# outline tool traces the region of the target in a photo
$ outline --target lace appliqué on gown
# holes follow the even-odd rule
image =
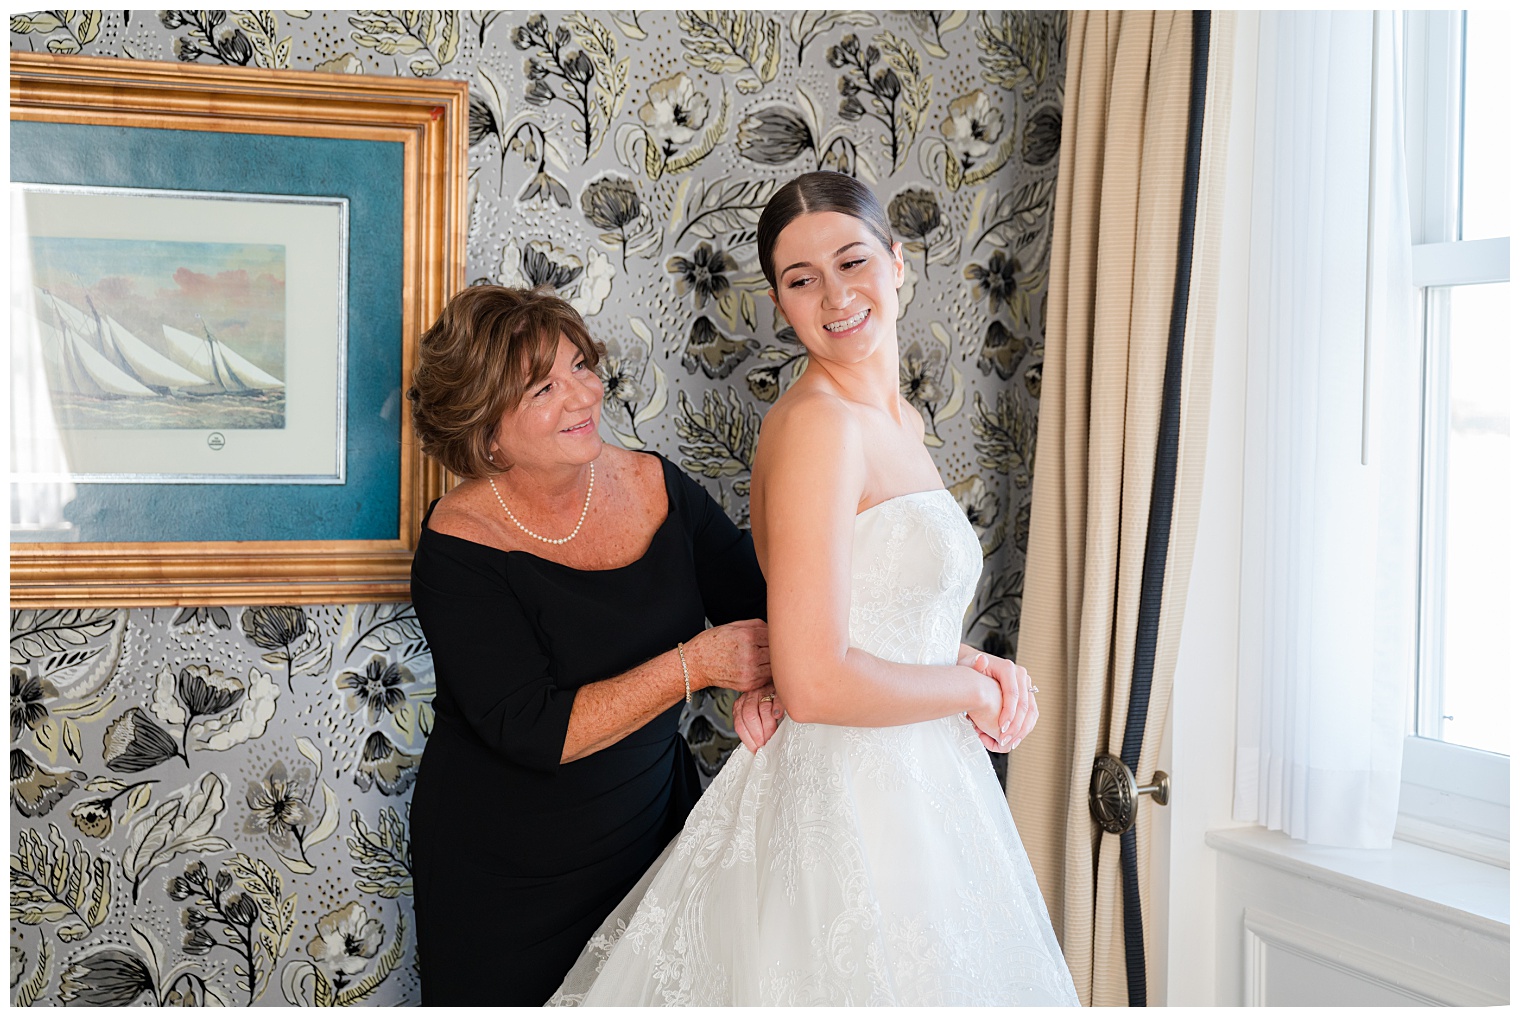
[[[550,1005],[599,1004],[620,1005],[1077,1005],[1075,992],[1001,789],[970,721],[958,716],[893,728],[850,728],[785,722],[759,754],[736,751],[689,816],[685,828],[589,943]],[[958,652],[961,620],[974,593],[982,562],[979,542],[953,498],[942,489],[896,497],[856,516],[850,622],[851,644],[888,660],[925,664],[953,664]]]

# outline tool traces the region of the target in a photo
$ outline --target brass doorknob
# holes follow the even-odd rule
[[[1116,756],[1104,755],[1096,758],[1089,786],[1089,812],[1105,831],[1116,834],[1122,834],[1133,828],[1138,812],[1139,797],[1149,794],[1158,805],[1165,806],[1169,802],[1170,780],[1166,772],[1156,771],[1148,785],[1141,787],[1126,764]]]

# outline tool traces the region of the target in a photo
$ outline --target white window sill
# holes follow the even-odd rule
[[[1509,756],[1411,735],[1404,739],[1403,770],[1395,838],[1504,868],[1509,866]]]
[[[1211,830],[1204,837],[1211,848],[1369,899],[1379,901],[1453,925],[1508,941],[1509,927],[1509,869],[1397,838],[1389,850],[1316,847],[1258,826]]]
[[[1444,854],[1453,855],[1505,869],[1509,869],[1509,842],[1416,816],[1401,813],[1396,823],[1394,835],[1396,840],[1422,846]]]

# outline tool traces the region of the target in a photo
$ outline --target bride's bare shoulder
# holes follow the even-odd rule
[[[859,422],[850,405],[837,394],[823,387],[803,387],[798,385],[787,391],[764,417],[759,434],[755,462],[755,473],[766,473],[772,462],[842,458],[859,449]]]
[[[763,419],[760,433],[762,446],[769,440],[773,443],[817,434],[821,428],[824,432],[836,432],[842,429],[852,433],[858,426],[855,414],[845,399],[833,391],[817,386],[803,386],[799,384],[785,392]]]
[[[807,491],[818,497],[824,488],[858,486],[860,467],[864,460],[860,424],[857,414],[846,400],[824,388],[799,389],[796,385],[779,400],[762,422],[752,473],[752,510],[758,502],[763,509],[769,491],[778,485]]]

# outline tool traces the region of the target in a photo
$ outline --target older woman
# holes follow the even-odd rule
[[[700,792],[693,762],[676,729],[681,706],[703,687],[737,689],[736,726],[751,749],[768,739],[781,715],[771,689],[764,586],[749,535],[739,531],[701,487],[663,458],[605,446],[597,433],[603,389],[596,371],[600,351],[576,311],[552,294],[478,285],[455,296],[423,341],[410,399],[421,449],[465,480],[430,508],[413,564],[412,599],[433,654],[437,682],[436,725],[425,750],[410,812],[423,1004],[541,1004],[550,996],[591,934],[678,831]]]

